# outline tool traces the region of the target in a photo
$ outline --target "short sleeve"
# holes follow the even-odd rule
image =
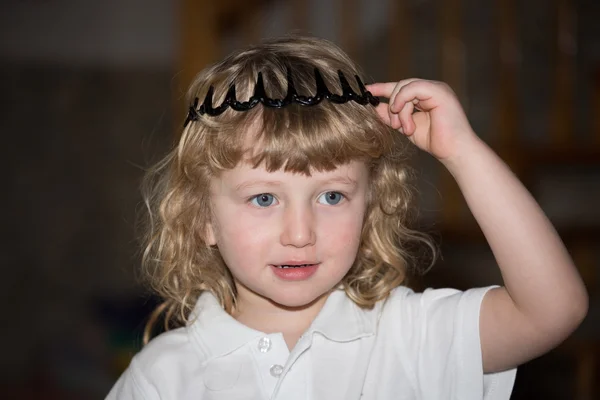
[[[402,351],[409,356],[404,367],[412,371],[413,383],[423,399],[466,399],[505,400],[510,398],[516,374],[516,369],[490,374],[483,374],[482,356],[479,332],[479,319],[481,304],[484,296],[491,287],[468,290],[464,292],[452,289],[429,289],[421,293],[408,292],[390,299],[394,308],[399,308],[401,317],[397,319],[396,326],[400,331]]]
[[[117,381],[107,396],[105,400],[146,400],[159,399],[158,395],[154,389],[142,374],[140,369],[138,368],[136,358],[134,358],[130,365]]]

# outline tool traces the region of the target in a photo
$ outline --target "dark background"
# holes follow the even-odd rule
[[[477,132],[497,150],[525,182],[556,225],[578,265],[591,293],[591,310],[581,329],[558,349],[519,368],[513,399],[591,399],[600,397],[598,273],[600,257],[600,6],[592,0],[509,1],[403,0],[218,1],[106,0],[5,0],[0,3],[0,126],[6,163],[1,259],[3,296],[0,395],[17,399],[102,399],[140,346],[142,325],[156,301],[135,280],[140,255],[134,226],[141,202],[138,187],[144,170],[161,156],[176,137],[187,107],[181,99],[188,81],[204,65],[245,44],[295,30],[331,39],[349,51],[364,67],[370,80],[396,80],[410,76],[447,81],[457,91]],[[438,236],[444,256],[428,275],[414,282],[419,286],[451,286],[463,289],[502,282],[493,257],[448,174],[430,157],[419,153],[414,160],[420,174],[422,224]]]

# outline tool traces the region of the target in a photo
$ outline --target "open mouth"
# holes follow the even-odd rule
[[[316,273],[319,267],[320,263],[302,263],[304,264],[297,263],[297,264],[293,262],[289,264],[271,265],[274,275],[281,279],[285,281],[303,281],[308,279]]]

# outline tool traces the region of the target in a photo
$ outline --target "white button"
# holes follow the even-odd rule
[[[273,377],[278,377],[282,374],[283,370],[283,367],[280,365],[274,365],[270,368],[270,372]]]
[[[271,340],[267,337],[262,337],[258,342],[258,348],[261,353],[265,353],[268,352],[271,348]]]

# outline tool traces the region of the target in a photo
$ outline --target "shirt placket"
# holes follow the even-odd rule
[[[299,340],[293,350],[289,355],[283,371],[271,396],[271,400],[280,399],[290,400],[301,399],[307,399],[307,382],[308,364],[306,359],[303,355],[311,346],[311,335],[303,335]]]
[[[253,347],[252,352],[258,368],[258,374],[261,376],[263,384],[269,398],[272,396],[278,381],[283,374],[286,363],[289,357],[289,351],[282,335],[278,333],[263,336],[254,341],[251,345]]]

